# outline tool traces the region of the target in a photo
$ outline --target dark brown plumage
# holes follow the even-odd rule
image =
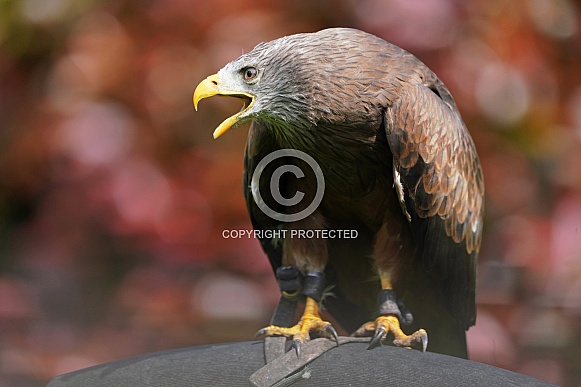
[[[282,240],[262,239],[261,243],[275,270],[282,266],[294,266],[304,273],[323,271],[334,295],[325,299],[325,305],[336,320],[350,331],[377,315],[375,296],[381,289],[392,290],[414,315],[413,329],[426,328],[430,339],[429,350],[466,357],[465,330],[475,323],[475,280],[476,260],[481,240],[484,188],[482,174],[475,147],[448,90],[432,71],[411,54],[375,36],[353,29],[337,28],[310,34],[299,34],[260,44],[252,51],[230,63],[216,75],[201,83],[194,96],[195,106],[200,99],[219,94],[243,98],[248,104],[243,111],[225,121],[215,132],[216,138],[231,126],[252,120],[246,149],[244,187],[252,223],[258,230],[297,229],[355,229],[359,236],[354,239],[286,238]],[[258,163],[273,151],[286,148],[298,149],[312,156],[320,166],[325,179],[325,192],[321,204],[311,216],[297,222],[285,223],[266,215],[257,205],[251,191],[253,174]],[[287,172],[280,176],[280,191],[288,199],[298,192],[305,193],[304,201],[286,208],[267,195],[269,179],[259,187],[268,206],[282,213],[295,213],[315,196],[316,180],[312,174],[298,179]],[[276,159],[263,174],[267,179],[277,165],[296,165],[307,171],[304,163],[292,157]]]

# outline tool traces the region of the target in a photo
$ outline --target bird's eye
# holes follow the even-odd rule
[[[244,81],[250,81],[254,79],[255,79],[258,74],[258,70],[256,68],[252,67],[248,67],[243,70]]]

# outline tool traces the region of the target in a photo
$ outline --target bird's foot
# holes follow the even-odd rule
[[[408,348],[420,347],[424,353],[425,352],[428,344],[428,338],[427,333],[424,329],[420,329],[410,335],[405,334],[400,327],[400,323],[398,317],[391,315],[383,315],[378,317],[375,321],[369,322],[361,326],[358,330],[353,333],[353,336],[373,336],[368,349],[372,349],[380,345],[390,332],[391,332],[394,338],[393,343],[396,346]]]
[[[298,323],[292,327],[286,328],[273,325],[268,326],[259,330],[256,335],[259,336],[263,335],[268,336],[283,336],[292,339],[297,355],[300,357],[301,345],[307,342],[312,335],[316,337],[324,337],[333,338],[339,346],[339,342],[337,332],[329,322],[322,320],[318,313],[318,306],[314,300],[307,298],[307,304],[303,315]]]

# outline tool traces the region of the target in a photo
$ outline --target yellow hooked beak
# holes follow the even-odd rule
[[[239,121],[239,117],[253,105],[255,99],[254,95],[244,92],[225,90],[221,90],[218,74],[214,74],[203,80],[195,89],[193,97],[193,103],[197,112],[197,106],[200,100],[218,95],[221,96],[230,96],[239,98],[244,100],[244,105],[241,111],[226,119],[217,127],[213,133],[214,140],[216,139],[232,127]]]

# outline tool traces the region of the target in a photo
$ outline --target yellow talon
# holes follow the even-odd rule
[[[335,330],[330,323],[321,319],[319,312],[317,301],[307,296],[304,313],[298,323],[292,327],[288,328],[271,325],[258,331],[257,335],[292,337],[297,353],[300,354],[300,345],[306,343],[310,338],[310,333],[312,332],[319,336],[323,336],[328,337],[332,336],[338,344],[338,337]]]
[[[380,316],[373,322],[369,322],[360,327],[354,334],[354,336],[368,336],[374,333],[373,337],[368,348],[371,349],[381,345],[381,341],[385,338],[387,334],[391,332],[394,337],[393,344],[400,347],[410,348],[417,343],[421,345],[423,353],[425,352],[428,344],[428,338],[427,333],[424,329],[420,329],[410,335],[406,335],[402,330],[400,326],[399,319],[393,315],[388,315],[384,316]]]

